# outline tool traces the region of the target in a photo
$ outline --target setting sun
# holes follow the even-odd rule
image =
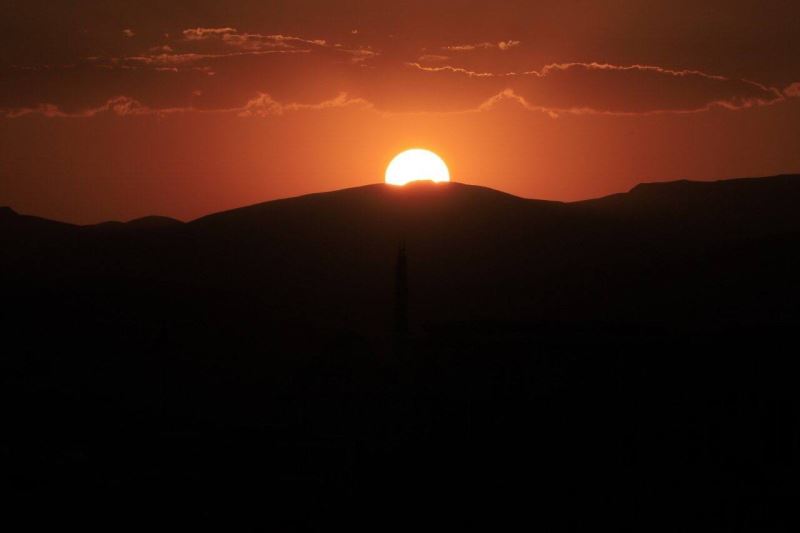
[[[419,149],[409,149],[395,156],[386,169],[385,182],[392,185],[404,185],[412,181],[425,180],[436,182],[449,182],[451,178],[446,164],[439,156],[429,150]]]

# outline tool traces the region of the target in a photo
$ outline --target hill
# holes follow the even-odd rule
[[[76,227],[8,213],[2,219],[6,261],[13,256],[15,268],[5,268],[20,284],[42,285],[57,278],[72,287],[97,277],[124,293],[130,281],[154,287],[167,285],[241,295],[264,306],[260,314],[380,336],[391,319],[394,259],[401,241],[408,249],[414,323],[480,320],[554,320],[750,322],[792,317],[785,294],[796,289],[794,241],[800,229],[800,212],[793,205],[800,196],[800,177],[780,176],[772,178],[639,185],[625,194],[570,204],[529,200],[481,187],[458,184],[417,183],[403,188],[377,185],[274,201],[207,216],[184,225],[171,219],[151,218],[115,226]]]
[[[4,404],[9,437],[0,449],[6,479],[18,495],[90,493],[96,511],[108,524],[125,516],[123,503],[147,493],[167,503],[140,511],[142,522],[167,516],[184,523],[201,506],[205,512],[193,525],[220,529],[265,517],[241,514],[242,501],[256,502],[283,529],[327,529],[336,521],[357,529],[409,529],[423,522],[447,528],[508,529],[524,521],[549,531],[582,531],[604,525],[630,531],[792,530],[781,513],[795,478],[798,400],[794,393],[795,357],[790,351],[800,322],[800,210],[800,175],[757,179],[647,184],[618,195],[578,203],[538,202],[471,185],[417,183],[401,188],[375,185],[262,203],[182,223],[158,218],[82,227],[48,221],[0,209],[0,278],[5,283],[0,318]],[[395,268],[400,245],[407,249],[410,336],[394,336]],[[54,517],[75,516],[77,507],[64,505]],[[411,502],[404,517],[393,512],[398,502]],[[325,512],[306,513],[310,501]],[[32,514],[38,499],[24,498]]]

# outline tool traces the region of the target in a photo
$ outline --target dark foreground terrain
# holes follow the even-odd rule
[[[639,185],[628,193],[572,204],[527,200],[474,186],[417,184],[400,189],[379,185],[271,202],[222,213],[185,223],[163,218],[77,227],[0,210],[0,252],[3,418],[0,457],[7,512],[35,529],[43,523],[115,530],[131,528],[326,530],[342,526],[352,530],[591,530],[609,526],[620,531],[794,531],[800,443],[797,344],[800,316],[800,175],[757,179]],[[400,243],[406,244],[408,271],[408,335],[394,311],[406,301],[395,287]]]

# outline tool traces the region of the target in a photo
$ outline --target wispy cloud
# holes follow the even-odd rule
[[[120,116],[146,115],[155,113],[168,114],[182,111],[178,108],[174,108],[155,110],[144,105],[135,99],[125,96],[117,96],[98,106],[75,111],[65,111],[56,105],[47,103],[32,107],[28,107],[6,110],[1,113],[8,118],[18,118],[30,115],[38,115],[49,118],[90,118],[101,114],[108,113]]]
[[[406,65],[425,72],[436,73],[446,72],[466,75],[470,77],[487,78],[492,78],[510,76],[507,74],[496,74],[488,72],[479,72],[464,68],[447,65],[434,67],[422,65],[418,62],[408,62]]]
[[[499,85],[498,92],[480,105],[478,109],[488,109],[502,101],[513,100],[528,109],[542,111],[552,116],[563,114],[615,114],[619,115],[665,113],[692,113],[718,108],[736,110],[775,104],[800,91],[797,87],[791,86],[783,90],[745,79],[737,79],[690,69],[677,69],[645,64],[622,65],[594,62],[570,62],[549,64],[537,70],[497,73],[475,71],[451,65],[427,66],[413,61],[408,66],[433,75],[447,74],[495,81]]]
[[[683,69],[673,69],[652,65],[641,64],[625,65],[619,65],[595,62],[575,62],[553,63],[546,65],[538,70],[530,70],[518,72],[505,72],[501,73],[479,72],[454,66],[428,67],[412,62],[406,63],[421,70],[433,72],[448,71],[460,73],[478,77],[489,77],[508,78],[524,76],[534,76],[543,78],[555,72],[579,68],[588,70],[609,71],[649,71],[676,76],[697,76],[709,79],[720,80],[727,80],[731,79],[724,76],[708,74],[699,70]]]
[[[788,97],[800,97],[800,82],[795,82],[784,88],[783,93]]]
[[[210,28],[199,27],[182,30],[180,39],[169,44],[152,45],[146,52],[134,55],[121,57],[104,57],[96,56],[85,59],[101,67],[128,69],[139,67],[151,67],[162,71],[166,70],[179,71],[180,67],[203,62],[246,56],[254,56],[276,54],[306,54],[318,50],[329,50],[336,54],[346,56],[351,63],[359,63],[378,56],[378,52],[368,46],[350,47],[330,43],[323,39],[313,39],[283,34],[266,34],[241,32],[231,27],[216,27]],[[216,43],[217,47],[202,46]]]
[[[454,52],[471,51],[483,49],[496,49],[502,51],[506,51],[520,45],[522,41],[516,40],[506,40],[508,41],[490,42],[482,42],[470,44],[463,44],[451,45],[442,47],[443,50]]]
[[[503,102],[510,101],[518,104],[529,111],[541,112],[553,118],[557,118],[564,115],[639,116],[644,116],[670,114],[692,114],[709,111],[715,108],[734,110],[746,109],[757,106],[772,105],[782,101],[781,99],[767,100],[754,99],[738,100],[717,100],[711,101],[699,107],[664,109],[655,109],[644,111],[632,111],[599,109],[588,106],[556,107],[537,105],[531,102],[511,89],[506,89],[488,98],[474,109],[467,110],[467,112],[476,112],[493,110]]]
[[[230,34],[236,33],[236,29],[228,27],[205,28],[197,27],[199,28],[186,29],[181,33],[186,40],[203,40],[215,37],[219,37]]]
[[[359,62],[377,56],[377,52],[369,47],[348,47],[319,38],[307,38],[298,36],[282,34],[268,34],[245,32],[241,32],[233,28],[226,27],[222,28],[194,28],[183,30],[182,35],[186,41],[211,41],[215,40],[229,47],[237,48],[245,51],[256,52],[276,50],[310,49],[318,48],[329,49],[351,56],[352,62]]]
[[[221,41],[227,45],[237,47],[248,50],[259,50],[277,48],[293,48],[299,46],[306,46],[311,45],[319,47],[325,47],[329,45],[325,40],[319,39],[307,39],[279,34],[275,35],[265,35],[254,33],[240,33],[236,32],[223,35]]]
[[[510,40],[506,41],[502,41],[497,43],[497,46],[499,49],[504,51],[509,49],[520,45],[520,41],[516,40]]]
[[[421,113],[482,112],[509,103],[554,117],[565,115],[636,115],[696,113],[714,109],[739,110],[772,105],[800,96],[800,81],[778,88],[747,79],[739,79],[693,69],[682,69],[646,64],[623,65],[599,62],[573,62],[551,63],[538,69],[516,72],[489,72],[472,70],[446,63],[447,55],[427,54],[415,62],[398,65],[390,63],[376,64],[379,70],[354,79],[327,78],[331,94],[339,94],[334,98],[315,103],[281,102],[254,86],[253,97],[238,107],[214,108],[211,96],[203,108],[187,107],[158,108],[126,96],[116,96],[96,106],[75,111],[53,102],[0,109],[0,116],[15,118],[32,115],[54,118],[88,118],[103,114],[122,116],[163,115],[178,113],[230,113],[243,117],[268,117],[296,111],[358,106],[371,108],[382,113]],[[184,41],[152,47],[142,54],[116,58],[89,58],[90,62],[101,68],[171,72],[195,71],[207,75],[215,75],[215,61],[240,56],[279,54],[308,54],[318,47],[348,57],[350,63],[372,58],[377,53],[369,49],[349,49],[322,41],[307,40],[284,35],[271,35],[273,42],[306,43],[306,48],[294,48],[290,45],[261,49],[224,43],[225,35],[242,35],[232,28],[195,28],[184,32]],[[218,39],[223,47],[204,52],[186,50],[182,43]],[[398,100],[398,82],[412,88]],[[321,55],[318,60],[337,63],[334,55]],[[319,62],[296,67],[309,73]]]
[[[449,56],[438,54],[423,54],[416,60],[419,62],[436,62],[445,61],[451,58]]]
[[[223,60],[231,58],[249,56],[264,56],[274,54],[306,54],[312,51],[308,49],[254,50],[250,51],[234,51],[215,53],[176,52],[170,47],[165,45],[151,49],[151,53],[120,57],[90,57],[86,60],[102,68],[130,70],[140,68],[150,68],[157,71],[165,71],[176,72],[190,70],[213,75],[214,69],[210,66],[197,64]]]
[[[310,111],[321,110],[354,106],[371,107],[371,104],[362,98],[354,98],[343,92],[332,99],[313,104],[291,103],[282,103],[275,100],[267,93],[261,93],[256,97],[247,102],[242,108],[231,110],[241,117],[262,117],[278,115],[282,115],[290,112],[303,111]]]
[[[376,57],[379,55],[376,51],[366,48],[350,49],[346,49],[342,47],[337,47],[338,51],[348,56],[351,63],[359,63]]]
[[[38,116],[54,119],[86,119],[104,115],[114,115],[120,117],[145,116],[153,115],[160,116],[188,113],[215,114],[233,114],[240,117],[260,117],[279,116],[294,112],[327,110],[355,106],[369,109],[372,104],[361,98],[353,97],[343,92],[333,98],[316,103],[280,102],[267,93],[259,93],[239,107],[225,108],[167,107],[151,107],[133,98],[126,96],[116,96],[97,106],[71,111],[67,111],[52,103],[46,103],[31,107],[0,110],[0,116],[12,119],[16,119],[28,116]],[[193,91],[194,96],[202,96],[202,91]]]

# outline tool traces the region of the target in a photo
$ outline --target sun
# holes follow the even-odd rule
[[[409,149],[395,156],[386,169],[385,180],[387,184],[402,186],[412,181],[425,180],[436,182],[450,182],[449,171],[444,161],[437,155],[429,150],[421,149]]]

